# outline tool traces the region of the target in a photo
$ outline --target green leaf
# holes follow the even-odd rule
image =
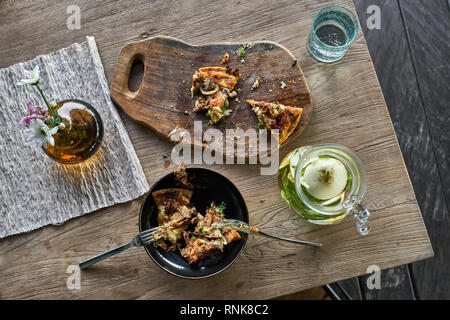
[[[244,47],[240,47],[238,50],[238,55],[242,57],[245,57],[246,53]]]
[[[224,210],[226,209],[226,204],[227,203],[223,202],[218,206],[218,211],[222,214],[224,214]]]

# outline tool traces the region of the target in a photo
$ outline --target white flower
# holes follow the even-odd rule
[[[21,79],[17,84],[17,85],[21,85],[26,84],[35,85],[39,82],[40,78],[40,72],[39,67],[37,64],[32,71],[25,70],[25,76],[28,78],[24,79]]]
[[[35,119],[32,123],[30,127],[25,130],[27,142],[36,143],[40,145],[44,144],[46,142],[53,146],[54,146],[54,140],[53,135],[59,130],[58,125],[50,129],[41,119]]]

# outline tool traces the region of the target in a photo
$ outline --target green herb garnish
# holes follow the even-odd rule
[[[264,129],[264,122],[262,117],[260,115],[258,118],[259,121],[256,126],[258,129]]]
[[[195,241],[196,239],[196,237],[195,236],[191,236],[190,240]]]
[[[238,50],[238,55],[242,57],[245,57],[246,53],[246,52],[244,48],[245,47],[240,47]]]
[[[226,205],[225,202],[222,202],[217,208],[220,213],[223,214],[225,209],[226,209]]]

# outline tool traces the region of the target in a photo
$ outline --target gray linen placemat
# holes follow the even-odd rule
[[[29,62],[17,64],[0,70],[0,238],[36,229],[49,224],[57,224],[98,209],[137,198],[149,190],[148,183],[127,132],[111,99],[103,68],[94,38],[88,36],[86,41],[80,44],[75,44],[51,54],[39,56]],[[75,98],[88,102],[100,113],[104,126],[104,135],[102,145],[91,158],[79,164],[71,165],[60,164],[50,159],[39,146],[29,145],[25,140],[24,129],[18,122],[27,111],[26,103],[29,99],[35,105],[46,106],[35,87],[15,85],[22,78],[25,70],[32,70],[35,65],[39,65],[41,72],[40,84],[48,99],[59,101],[64,99]]]

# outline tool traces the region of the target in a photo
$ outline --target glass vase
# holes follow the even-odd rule
[[[74,164],[82,162],[92,156],[99,149],[103,136],[103,124],[99,113],[89,104],[83,101],[74,99],[59,101],[57,105],[58,114],[66,125],[64,129],[60,129],[57,133],[53,135],[54,139],[54,147],[47,143],[42,146],[45,153],[51,158],[59,163],[68,164]]]

